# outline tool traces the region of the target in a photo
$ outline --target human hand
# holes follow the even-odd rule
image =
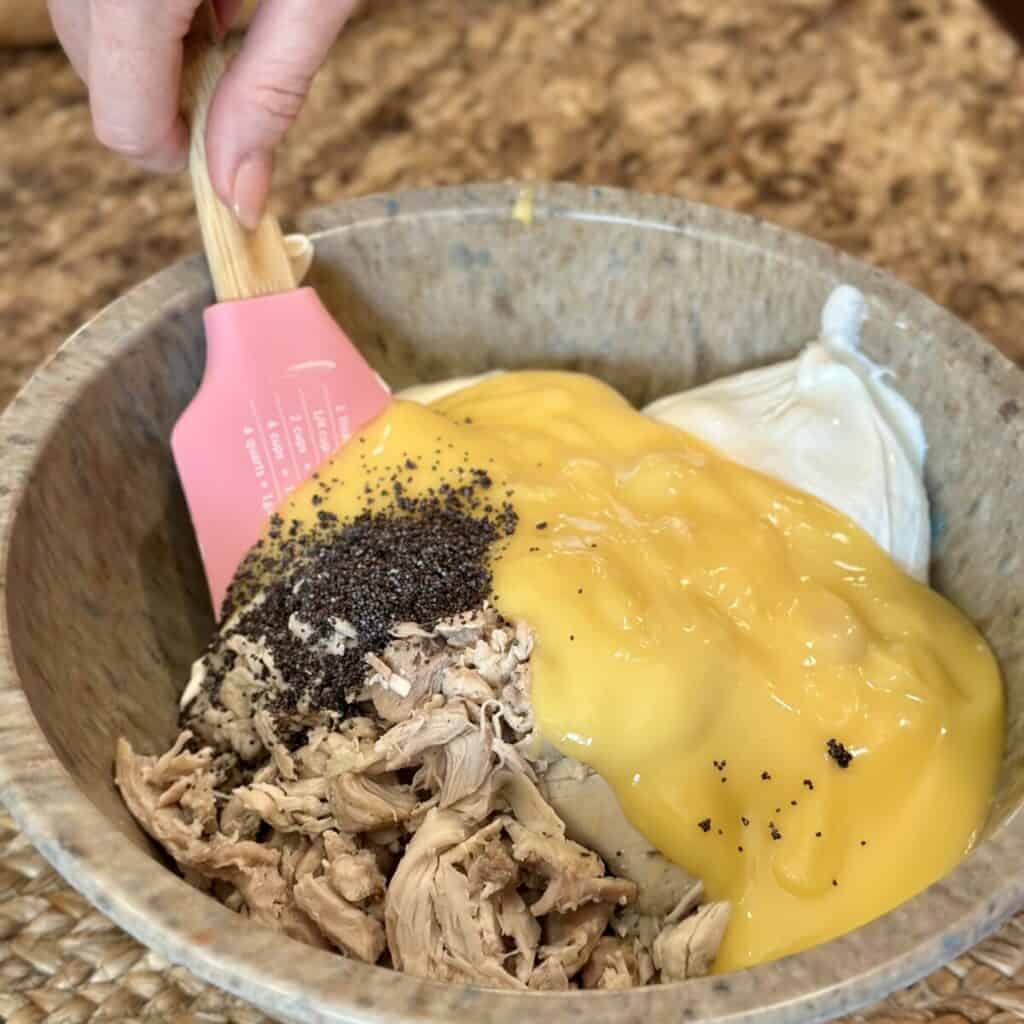
[[[76,71],[88,87],[94,131],[101,143],[153,172],[182,170],[187,160],[188,132],[180,111],[183,42],[201,0],[47,0],[55,30]],[[237,55],[222,78],[208,112],[206,146],[210,179],[219,196],[249,228],[257,226],[270,185],[274,149],[297,116],[313,78],[358,0],[262,0]],[[219,21],[225,29],[236,16],[243,0],[214,0]]]

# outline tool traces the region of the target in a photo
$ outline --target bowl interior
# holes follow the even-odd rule
[[[988,832],[1005,825],[1024,797],[1024,635],[1017,628],[1024,600],[1024,569],[1019,554],[1019,454],[1024,394],[1020,374],[954,319],[888,278],[808,242],[747,221],[669,201],[559,189],[538,195],[529,225],[511,216],[515,190],[497,189],[370,200],[314,215],[309,227],[321,229],[311,281],[370,361],[395,386],[500,366],[573,368],[596,374],[639,402],[749,366],[790,356],[816,332],[822,305],[832,287],[847,280],[870,296],[864,348],[893,370],[899,387],[922,414],[930,444],[928,476],[935,526],[934,582],[983,629],[1003,664],[1009,704],[1007,746]],[[119,832],[143,851],[156,852],[128,816],[111,782],[114,741],[123,734],[145,753],[164,750],[176,734],[176,700],[213,625],[198,557],[168,448],[169,431],[197,385],[203,365],[201,311],[211,299],[197,262],[151,281],[130,304],[115,307],[73,341],[15,406],[18,428],[3,438],[7,451],[28,451],[15,484],[6,573],[7,630],[18,679],[41,731],[78,789]]]

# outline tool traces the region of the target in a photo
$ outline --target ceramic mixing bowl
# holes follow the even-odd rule
[[[869,296],[865,351],[894,370],[900,387],[921,413],[930,442],[928,479],[936,532],[934,580],[983,630],[1001,659],[1008,695],[1008,742],[985,840],[951,875],[883,918],[826,946],[744,972],[623,993],[513,994],[426,982],[307,948],[246,922],[178,879],[128,815],[112,784],[113,745],[122,733],[143,753],[163,752],[175,735],[176,700],[213,624],[197,555],[168,447],[169,430],[197,386],[203,365],[202,310],[212,299],[204,266],[197,258],[177,265],[128,293],[78,332],[33,380],[0,420],[0,569],[4,601],[0,633],[0,794],[21,827],[61,873],[102,911],[143,942],[284,1021],[514,1023],[579,1020],[595,1024],[692,1020],[812,1021],[860,1007],[932,970],[978,941],[1024,904],[1024,821],[1016,812],[1024,797],[1024,561],[1020,558],[1024,376],[958,320],[891,278],[818,244],[742,217],[675,200],[570,186],[539,189],[531,204],[514,187],[480,187],[362,199],[313,214],[304,227],[317,233],[312,283],[376,368],[395,386],[500,366],[573,368],[597,374],[638,402],[756,364],[787,357],[816,332],[822,303],[835,285],[848,281]]]

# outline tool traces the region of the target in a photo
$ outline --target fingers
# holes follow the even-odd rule
[[[84,82],[88,83],[88,54],[90,30],[89,4],[78,0],[48,0],[49,14],[56,34],[75,71]]]
[[[226,32],[234,22],[238,16],[243,4],[243,0],[214,0],[214,6],[220,28],[222,32]]]
[[[162,171],[182,169],[187,159],[187,129],[179,113],[182,42],[200,0],[48,0],[54,27],[76,71],[88,83],[94,128],[99,142],[148,169]],[[208,117],[207,144],[211,180],[222,199],[234,208],[244,224],[255,227],[262,213],[270,183],[273,150],[297,115],[314,76],[357,0],[263,0],[237,59],[232,64],[217,91]],[[242,0],[214,0],[222,28],[230,25],[242,6]]]
[[[179,112],[182,41],[199,0],[91,0],[88,59],[88,81],[94,130],[101,143],[151,171],[176,171],[185,165],[187,150],[187,131]]]
[[[208,116],[206,144],[211,181],[223,201],[232,207],[244,225],[255,228],[263,211],[270,182],[273,150],[297,116],[314,76],[355,4],[355,0],[319,0],[315,4],[293,0],[263,0],[249,29],[238,57],[234,60],[218,88]]]

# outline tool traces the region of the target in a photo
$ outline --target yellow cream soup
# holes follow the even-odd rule
[[[295,493],[281,512],[306,522],[322,510],[347,518],[364,509],[366,479],[379,479],[411,459],[417,470],[402,478],[411,496],[452,479],[456,466],[484,467],[493,478],[496,502],[510,494],[520,522],[494,562],[494,597],[500,612],[534,627],[533,697],[540,730],[563,752],[592,766],[611,784],[631,822],[662,852],[705,881],[710,897],[733,901],[734,914],[716,966],[719,972],[769,960],[832,938],[889,910],[950,870],[976,842],[993,788],[1002,746],[1003,694],[997,662],[976,629],[947,600],[905,575],[867,535],[832,507],[723,457],[696,439],[638,413],[615,391],[586,375],[521,371],[495,377],[425,407],[398,400],[318,474],[338,481],[327,493],[313,480]]]

